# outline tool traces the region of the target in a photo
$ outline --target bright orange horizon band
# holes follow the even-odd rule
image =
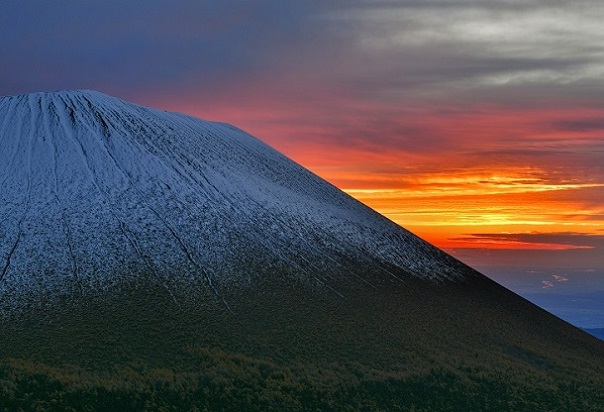
[[[522,235],[528,238],[541,234],[576,233],[597,235],[602,222],[589,220],[590,214],[602,213],[598,210],[586,210],[583,205],[577,202],[555,199],[560,193],[545,194],[546,191],[558,192],[579,190],[591,187],[578,185],[561,188],[555,188],[539,186],[522,189],[513,187],[508,190],[498,189],[494,194],[487,184],[474,184],[469,182],[465,188],[459,184],[447,193],[436,190],[432,192],[409,189],[394,190],[390,189],[347,189],[347,193],[409,230],[439,247],[448,250],[463,248],[540,250],[563,250],[592,248],[586,245],[531,240],[527,241],[522,239]]]

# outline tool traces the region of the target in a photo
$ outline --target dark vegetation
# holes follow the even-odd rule
[[[233,315],[211,291],[175,291],[178,307],[164,289],[152,283],[140,281],[122,285],[109,292],[84,295],[75,293],[53,303],[41,301],[25,312],[2,320],[0,339],[0,411],[184,410],[213,411],[472,411],[604,411],[604,344],[481,277],[464,284],[445,283],[439,286],[415,280],[403,284],[384,281],[375,289],[344,283],[336,286],[346,297],[338,297],[326,288],[293,282],[288,277],[266,276],[253,282],[255,287],[225,288],[219,291],[229,302]]]

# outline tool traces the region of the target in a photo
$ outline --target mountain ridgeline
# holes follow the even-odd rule
[[[365,410],[604,410],[604,343],[543,311],[358,202],[258,140],[232,126],[134,105],[94,91],[62,91],[0,98],[0,410]]]

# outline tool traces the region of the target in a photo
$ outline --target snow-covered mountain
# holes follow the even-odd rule
[[[468,272],[463,265],[355,200],[255,138],[230,125],[204,121],[181,114],[164,112],[136,105],[93,91],[61,91],[0,98],[0,293],[3,305],[14,305],[33,292],[63,292],[67,286],[80,290],[109,287],[120,279],[141,272],[151,274],[167,291],[193,283],[219,291],[233,282],[250,282],[253,267],[291,267],[301,280],[322,285],[341,296],[329,277],[348,277],[371,286],[360,266],[358,273],[350,270],[349,260],[379,267],[385,276],[399,282],[401,273],[438,282],[463,278]]]

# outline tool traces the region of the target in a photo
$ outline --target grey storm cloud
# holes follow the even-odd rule
[[[367,55],[373,57],[368,77],[372,80],[381,71],[385,78],[387,87],[433,86],[438,91],[449,93],[457,88],[490,90],[506,87],[530,85],[533,92],[544,86],[594,83],[599,79],[604,62],[600,51],[604,33],[599,22],[604,13],[604,4],[592,1],[566,2],[520,1],[391,1],[375,2],[354,2],[344,10],[332,12],[332,20],[348,31],[355,44],[354,49],[361,60]],[[370,87],[380,86],[374,80]]]

